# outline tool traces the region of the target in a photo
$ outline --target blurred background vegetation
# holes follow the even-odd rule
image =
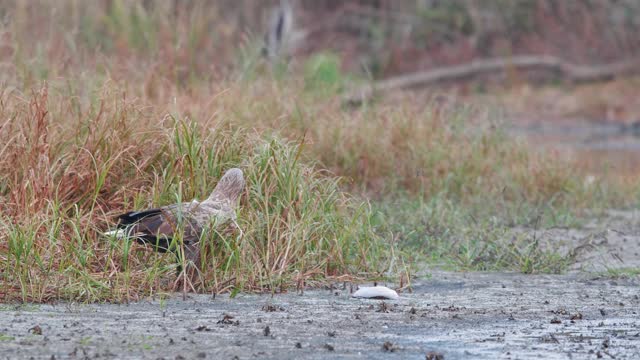
[[[640,2],[629,0],[557,1],[551,0],[490,0],[481,2],[470,0],[402,0],[360,0],[346,1],[324,0],[281,1],[292,10],[291,43],[286,55],[296,60],[320,52],[338,54],[341,69],[376,78],[439,66],[464,63],[479,58],[533,54],[555,55],[577,64],[601,63],[637,54],[640,40],[636,35],[640,27]],[[24,81],[53,77],[86,68],[117,74],[124,66],[143,65],[153,68],[155,74],[168,75],[180,83],[195,79],[215,79],[228,78],[251,63],[272,22],[274,9],[281,5],[280,1],[208,1],[204,0],[166,1],[104,0],[87,1],[67,0],[53,2],[43,1],[4,0],[0,5],[2,32],[0,60],[7,66],[4,77],[12,70],[20,73]],[[10,68],[20,59],[28,60],[28,69]]]

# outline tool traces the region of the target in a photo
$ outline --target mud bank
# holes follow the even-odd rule
[[[0,358],[44,358],[48,359],[105,358],[192,359],[304,358],[421,359],[505,358],[510,359],[538,358],[640,358],[640,283],[638,279],[600,279],[582,275],[550,276],[484,273],[452,273],[436,272],[414,284],[413,293],[403,293],[398,301],[362,300],[351,299],[348,288],[306,291],[303,295],[294,294],[225,296],[192,295],[184,302],[179,295],[165,301],[150,301],[124,305],[103,304],[81,305],[66,304],[50,305],[3,305],[0,314]]]

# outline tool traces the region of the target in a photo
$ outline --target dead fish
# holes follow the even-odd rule
[[[356,292],[352,294],[352,297],[357,298],[380,299],[387,299],[394,300],[400,298],[396,291],[384,286],[374,286],[372,287],[360,287]]]

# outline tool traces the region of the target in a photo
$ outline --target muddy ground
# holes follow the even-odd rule
[[[154,301],[123,305],[23,305],[16,308],[5,307],[0,317],[0,353],[2,358],[37,358],[48,359],[103,358],[196,359],[301,358],[424,359],[428,356],[442,356],[446,359],[521,359],[542,357],[546,359],[589,358],[640,359],[640,282],[636,279],[599,279],[574,275],[553,276],[509,274],[456,274],[435,272],[430,279],[422,279],[415,284],[413,293],[406,293],[397,301],[359,300],[350,298],[348,289],[306,291],[304,295],[290,294],[271,296],[241,295],[232,300],[227,296],[192,296],[185,302],[178,296],[163,304]]]
[[[640,265],[640,231],[637,222],[640,216],[633,212],[610,212],[604,221],[589,222],[580,229],[558,229],[536,230],[538,238],[563,244],[578,251],[577,262],[567,275],[528,275],[508,273],[450,273],[429,269],[413,282],[413,293],[404,292],[397,301],[363,300],[350,298],[351,287],[308,290],[302,295],[297,294],[220,296],[192,295],[184,302],[179,294],[166,301],[152,300],[126,305],[100,304],[0,305],[0,358],[72,359],[81,358],[216,359],[287,358],[438,359],[525,359],[529,358],[562,359],[640,359],[640,278],[636,275],[612,278],[605,271],[609,269],[637,269]]]

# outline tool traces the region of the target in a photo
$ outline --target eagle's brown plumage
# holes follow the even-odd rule
[[[110,235],[134,238],[141,243],[149,244],[159,252],[177,251],[170,246],[177,232],[181,232],[183,240],[185,258],[199,266],[200,241],[203,230],[208,226],[220,227],[235,221],[236,216],[235,211],[237,200],[245,186],[242,170],[233,167],[225,173],[209,197],[205,200],[200,202],[196,200],[147,210],[127,212],[118,216],[117,230],[105,234]]]

